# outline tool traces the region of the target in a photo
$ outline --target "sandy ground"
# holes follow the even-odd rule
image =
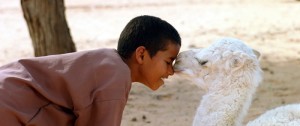
[[[261,52],[261,65],[264,71],[264,81],[259,87],[253,101],[252,105],[244,122],[247,122],[255,118],[265,111],[281,105],[300,102],[300,18],[299,14],[300,10],[300,3],[293,0],[226,0],[228,1],[216,0],[212,1],[206,0],[169,0],[165,1],[159,0],[148,1],[134,0],[112,0],[108,1],[100,0],[65,0],[67,8],[66,12],[67,18],[73,39],[77,47],[78,51],[102,47],[115,48],[117,40],[121,31],[129,20],[134,17],[140,15],[154,15],[166,20],[174,26],[179,32],[182,38],[182,51],[192,48],[205,47],[215,40],[221,37],[235,37],[245,41],[250,46]],[[187,126],[191,125],[197,107],[203,94],[197,87],[187,80],[181,79],[175,76],[166,81],[168,82],[158,90],[154,92],[140,84],[133,84],[128,103],[125,109],[122,122],[122,126]],[[14,1],[0,0],[0,64],[4,64],[20,58],[32,57],[33,53],[27,27],[20,8],[19,1],[15,0]]]

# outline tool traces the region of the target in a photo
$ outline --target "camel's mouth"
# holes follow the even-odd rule
[[[175,67],[174,70],[175,73],[183,73],[184,74],[191,73],[191,70],[189,69],[177,67]]]
[[[174,72],[176,73],[180,73],[181,72],[185,70],[181,68],[174,68]]]
[[[195,76],[193,71],[189,69],[178,69],[173,71],[177,74],[188,76]]]

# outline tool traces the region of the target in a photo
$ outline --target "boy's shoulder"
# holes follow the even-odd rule
[[[98,59],[97,62],[98,60],[100,65],[101,64],[105,66],[110,67],[113,69],[120,69],[120,70],[122,69],[126,71],[130,69],[128,67],[127,65],[123,60],[119,54],[118,53],[116,49],[102,48],[103,49],[98,49],[94,50],[95,55],[94,58]]]
[[[118,53],[116,49],[108,48],[100,48],[102,49],[97,49],[89,51],[89,53],[92,53],[90,54],[95,56],[95,58],[102,60],[100,61],[104,60],[108,60],[112,62],[119,63],[124,63],[121,57]]]

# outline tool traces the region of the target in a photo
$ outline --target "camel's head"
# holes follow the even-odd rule
[[[207,90],[209,86],[213,81],[223,79],[231,75],[238,76],[243,76],[250,73],[249,77],[254,77],[257,81],[258,84],[261,79],[260,77],[261,71],[258,60],[260,53],[252,49],[241,41],[236,39],[230,38],[226,38],[218,41],[214,43],[210,46],[206,48],[195,50],[191,50],[180,52],[175,62],[174,67],[175,72],[180,74],[185,75],[193,80],[195,80],[197,85],[202,89]]]

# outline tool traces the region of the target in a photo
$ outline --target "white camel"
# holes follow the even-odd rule
[[[174,66],[175,73],[181,73],[196,81],[197,85],[207,92],[203,96],[194,118],[193,126],[241,126],[244,118],[251,104],[253,96],[262,79],[262,71],[260,67],[258,59],[260,55],[259,52],[252,49],[240,40],[232,38],[224,38],[214,43],[210,46],[206,48],[186,51],[179,53]],[[294,104],[281,107],[275,109],[267,112],[255,120],[248,123],[247,126],[300,126],[300,104]]]

